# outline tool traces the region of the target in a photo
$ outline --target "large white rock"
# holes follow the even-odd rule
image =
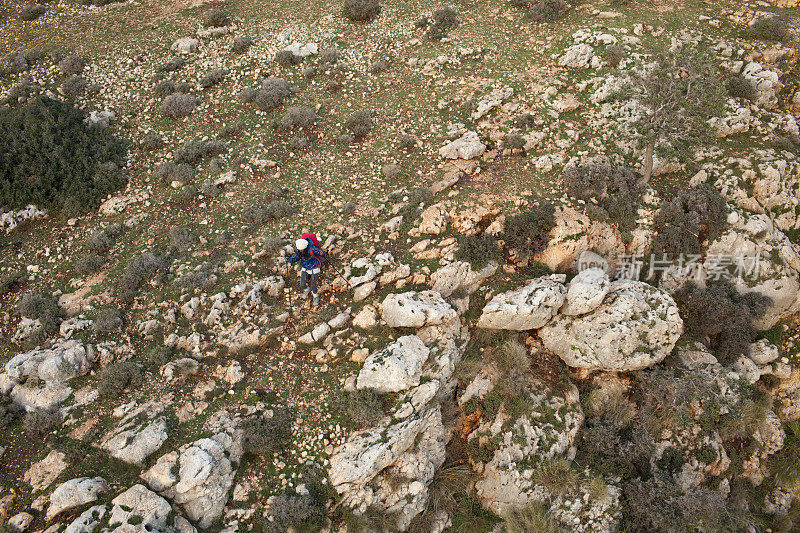
[[[493,329],[501,329],[521,331],[541,328],[554,317],[564,302],[567,290],[564,284],[566,276],[562,274],[555,274],[534,279],[524,287],[497,295],[485,306],[477,324],[478,328]]]
[[[430,351],[419,337],[415,335],[401,337],[383,349],[368,356],[357,378],[356,386],[360,389],[371,389],[381,392],[399,392],[410,388],[419,384],[423,365],[430,355]]]
[[[576,44],[566,49],[564,54],[559,58],[558,63],[561,66],[571,68],[591,68],[594,57],[595,57],[593,48],[587,44]]]
[[[457,292],[463,292],[468,295],[476,291],[485,280],[496,272],[498,267],[497,263],[493,261],[489,262],[485,267],[475,272],[471,267],[469,263],[462,261],[457,261],[440,268],[431,275],[433,290],[438,292],[444,297],[448,297]]]
[[[683,323],[674,300],[665,292],[639,281],[622,280],[613,282],[601,305],[589,314],[578,316],[560,315],[539,331],[545,347],[558,355],[569,366],[595,370],[628,371],[643,369],[661,361],[670,353],[683,331]]]
[[[22,383],[29,377],[37,377],[48,383],[60,383],[87,372],[94,360],[94,351],[92,347],[83,346],[82,341],[58,339],[50,348],[42,349],[38,348],[15,356],[4,366],[5,374],[16,383]]]
[[[163,531],[167,524],[167,520],[172,510],[168,501],[142,485],[138,484],[133,486],[112,500],[113,506],[108,524],[121,524],[113,531],[121,533],[135,533],[143,531]],[[137,517],[135,526],[128,522],[130,518]]]
[[[104,505],[98,505],[91,507],[79,515],[74,521],[70,523],[64,531],[64,533],[92,533],[104,518],[107,512],[107,507]]]
[[[166,420],[163,416],[146,423],[137,423],[136,418],[125,421],[101,443],[101,447],[107,451],[110,455],[127,463],[141,465],[145,459],[158,450],[167,439],[167,425]]]
[[[485,152],[486,146],[481,142],[477,132],[467,131],[458,139],[449,143],[438,150],[441,156],[448,159],[462,159],[469,160],[480,156]]]
[[[389,294],[384,300],[381,307],[382,317],[389,327],[412,327],[419,328],[431,325],[436,325],[451,321],[457,317],[456,311],[443,298],[438,292],[433,291],[411,292],[399,294]]]
[[[780,83],[778,73],[764,68],[759,62],[751,62],[745,66],[742,72],[742,76],[751,82],[757,93],[757,97],[754,103],[759,106],[770,107],[774,107],[777,103],[777,94],[781,84]]]
[[[602,302],[610,287],[610,281],[608,276],[602,268],[589,268],[580,272],[570,281],[567,292],[564,305],[560,312],[565,315],[578,315],[585,314],[592,311]]]
[[[191,37],[183,37],[178,39],[172,44],[171,49],[172,51],[180,53],[190,53],[196,51],[199,46],[200,42],[198,39]]]
[[[50,503],[46,515],[46,520],[51,520],[61,513],[95,501],[98,499],[99,494],[108,490],[108,486],[105,480],[99,476],[94,478],[76,478],[65,482],[54,490],[49,499]]]
[[[240,459],[241,451],[240,447],[233,445],[232,437],[224,433],[219,433],[209,438],[201,438],[161,457],[142,477],[149,487],[164,497],[183,507],[188,518],[197,522],[200,527],[204,529],[209,527],[222,516],[235,475],[233,463]]]

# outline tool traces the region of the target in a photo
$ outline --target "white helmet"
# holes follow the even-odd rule
[[[298,250],[302,250],[306,249],[308,245],[308,241],[305,239],[300,238],[302,239],[297,239],[295,242],[295,246]]]

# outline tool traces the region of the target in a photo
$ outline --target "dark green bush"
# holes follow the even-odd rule
[[[119,284],[123,299],[128,300],[132,299],[145,283],[151,280],[162,267],[162,262],[161,258],[149,252],[146,252],[133,258],[126,267],[120,280]]]
[[[523,150],[525,146],[526,142],[523,136],[518,134],[507,134],[503,140],[503,147],[510,150]]]
[[[186,65],[186,60],[182,57],[178,56],[170,60],[163,65],[159,67],[158,72],[173,72],[181,68]]]
[[[556,22],[565,15],[569,8],[569,4],[563,0],[539,0],[527,11],[527,17],[536,22],[545,22],[549,23]]]
[[[80,56],[74,55],[68,55],[59,61],[58,65],[60,70],[65,74],[70,75],[74,75],[82,73],[85,67],[85,62]]]
[[[363,110],[352,113],[345,121],[345,127],[355,138],[364,138],[375,126],[371,112]]]
[[[215,27],[223,27],[229,24],[231,20],[229,13],[218,8],[213,8],[206,13],[203,19],[203,23],[206,28]]]
[[[20,18],[25,21],[32,21],[42,16],[47,10],[47,6],[40,4],[28,4],[23,6],[20,12]]]
[[[625,57],[625,48],[621,45],[617,44],[609,46],[605,51],[604,57],[607,64],[615,69]]]
[[[343,7],[343,15],[349,20],[355,22],[364,22],[374,20],[380,14],[381,8],[380,2],[377,0],[345,0]]]
[[[434,40],[439,40],[445,37],[451,30],[456,28],[460,24],[457,11],[451,7],[441,7],[433,12],[430,21],[430,25],[428,29],[428,37]]]
[[[293,90],[287,81],[281,78],[272,77],[263,82],[261,88],[256,91],[252,98],[252,102],[260,109],[265,111],[269,111],[280,106],[293,94]]]
[[[191,95],[180,93],[173,93],[165,98],[161,105],[161,110],[164,115],[173,118],[182,118],[188,116],[196,109],[197,103],[197,98]]]
[[[780,42],[784,43],[792,40],[793,36],[790,25],[779,16],[772,16],[768,17],[763,17],[758,19],[749,26],[745,31],[745,37],[772,42]]]
[[[233,52],[240,54],[245,53],[252,46],[253,42],[251,38],[246,36],[238,36],[233,39],[232,48]]]
[[[60,415],[57,410],[49,410],[37,408],[27,412],[23,420],[23,429],[26,436],[34,441],[39,441],[47,435],[60,427],[62,421]]]
[[[188,228],[182,226],[172,227],[170,234],[170,238],[169,253],[174,254],[180,254],[188,251],[195,241],[194,237],[191,233]]]
[[[756,100],[758,93],[752,82],[741,75],[736,74],[730,77],[726,83],[726,87],[729,95],[736,98],[742,98],[752,102]]]
[[[294,418],[288,409],[276,406],[273,410],[273,416],[269,418],[262,415],[255,415],[248,418],[242,424],[242,444],[244,452],[258,456],[266,456],[283,450],[291,441]]]
[[[17,305],[17,310],[21,316],[34,320],[39,320],[45,333],[51,335],[57,333],[64,315],[62,310],[55,299],[39,293],[30,293],[22,296]]]
[[[771,303],[771,299],[758,293],[739,294],[735,287],[728,281],[717,281],[702,289],[691,283],[675,293],[675,298],[679,305],[680,313],[684,321],[685,331],[702,342],[724,363],[732,363],[740,355],[748,355],[750,343],[755,342],[757,334],[752,325],[753,321],[762,317]]]
[[[294,54],[291,50],[281,50],[276,53],[274,58],[275,62],[282,66],[291,66],[296,65],[302,62],[303,58]]]
[[[295,107],[290,107],[279,123],[279,129],[286,131],[292,131],[300,129],[307,130],[313,127],[318,119],[314,109],[306,106],[297,106]]]
[[[82,275],[92,275],[102,270],[105,264],[105,260],[99,255],[95,253],[88,253],[77,260],[75,266],[78,273]]]
[[[140,387],[144,381],[143,371],[137,364],[129,360],[127,361],[115,362],[103,368],[98,374],[98,380],[97,389],[101,396],[116,398],[120,397],[127,389],[131,390]]]
[[[659,254],[697,254],[702,252],[704,241],[711,242],[721,236],[727,228],[727,203],[717,190],[707,185],[702,185],[692,189],[684,189],[670,202],[663,205],[655,215],[653,228],[655,235],[653,242],[653,252]]]
[[[0,283],[0,296],[8,294],[24,286],[27,280],[27,273],[23,270],[17,270],[5,276]]]
[[[94,331],[101,334],[106,334],[118,331],[122,328],[123,322],[119,310],[114,308],[108,308],[102,310],[95,319],[92,325]]]
[[[83,111],[66,103],[43,97],[38,97],[24,106],[0,109],[0,209],[18,209],[30,204],[49,209],[61,210],[68,214],[78,214],[97,207],[103,199],[123,186],[126,180],[117,167],[125,161],[126,147],[106,129],[86,127]]]
[[[180,148],[175,151],[173,159],[176,163],[196,164],[206,157],[210,157],[224,153],[227,149],[227,144],[221,141],[189,141]]]
[[[622,231],[632,231],[636,227],[637,212],[642,192],[641,188],[638,184],[639,179],[635,172],[626,166],[614,166],[598,163],[591,163],[586,165],[569,167],[564,171],[564,185],[569,195],[591,203],[587,205],[595,208],[596,212],[590,212],[590,216],[596,214],[605,219],[616,224]]]
[[[496,238],[488,235],[473,236],[463,235],[458,239],[459,245],[455,255],[456,259],[470,263],[474,269],[481,269],[486,266],[489,261],[499,261],[502,257]]]
[[[550,232],[555,226],[555,208],[550,202],[544,202],[528,211],[509,217],[506,221],[504,236],[508,246],[525,255],[533,255],[545,249],[550,239]]]
[[[62,83],[61,90],[62,94],[68,98],[75,98],[84,95],[86,92],[89,84],[87,79],[82,76],[76,75],[71,75]]]

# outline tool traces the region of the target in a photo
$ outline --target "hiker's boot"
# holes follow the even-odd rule
[[[305,288],[307,289],[304,289],[302,297],[303,297],[303,299],[307,298],[310,292],[311,292],[309,288]]]
[[[317,294],[313,294],[313,307],[318,307],[319,303],[319,295]]]

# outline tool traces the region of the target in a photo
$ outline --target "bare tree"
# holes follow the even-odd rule
[[[656,150],[663,156],[676,156],[683,160],[690,158],[698,147],[708,144],[715,138],[709,120],[722,114],[726,97],[725,89],[708,54],[694,49],[688,44],[673,51],[657,54],[653,58],[653,62],[645,66],[643,72],[634,72],[624,94],[629,98],[637,100],[645,109],[645,113],[635,124],[640,147],[645,148],[645,154],[642,183],[649,182],[653,169],[653,157]]]

